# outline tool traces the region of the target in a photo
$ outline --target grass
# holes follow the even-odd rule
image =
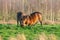
[[[42,25],[37,24],[33,26],[27,26],[23,28],[23,27],[18,26],[14,24],[15,25],[9,24],[0,24],[0,34],[3,38],[4,40],[8,40],[9,37],[12,36],[16,37],[18,33],[19,34],[24,34],[26,36],[26,40],[35,40],[36,39],[37,40],[38,35],[42,34],[40,33],[45,33],[47,35],[53,34],[57,36],[57,40],[60,40],[60,25],[59,24],[53,25],[43,25],[43,27],[40,26]]]

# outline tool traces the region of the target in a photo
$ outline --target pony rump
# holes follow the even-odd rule
[[[22,18],[26,15],[22,13],[24,12],[17,12],[17,25],[20,24],[21,25]]]
[[[18,12],[17,15],[17,25],[18,25],[22,17],[23,13],[22,12]]]

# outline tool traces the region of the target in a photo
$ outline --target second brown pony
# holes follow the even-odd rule
[[[39,12],[34,12],[29,15],[22,16],[21,21],[20,19],[20,24],[21,26],[32,25],[37,24],[35,23],[40,22],[42,26],[42,14]]]

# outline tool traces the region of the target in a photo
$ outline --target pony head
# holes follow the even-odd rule
[[[20,25],[22,26],[26,26],[27,22],[27,16],[23,16],[22,18],[21,16]]]

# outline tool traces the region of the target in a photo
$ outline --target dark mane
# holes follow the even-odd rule
[[[38,12],[34,12],[30,14],[37,14],[35,13],[41,14],[43,13]]]

